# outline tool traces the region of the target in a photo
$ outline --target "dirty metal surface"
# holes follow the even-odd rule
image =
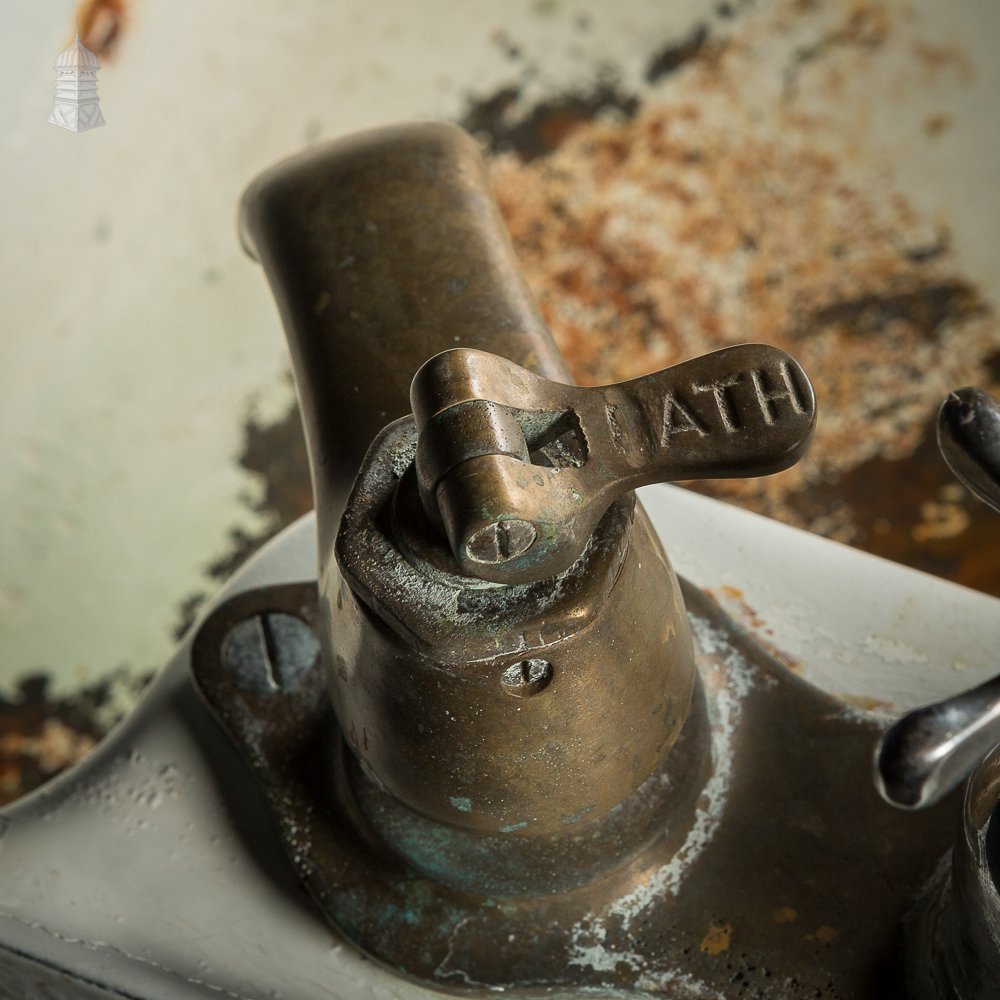
[[[955,797],[920,815],[903,814],[883,803],[866,780],[876,728],[870,721],[788,673],[694,588],[685,587],[710,725],[711,760],[692,788],[674,785],[669,763],[660,778],[685,804],[640,856],[600,880],[548,897],[526,888],[485,893],[465,884],[448,884],[448,872],[473,849],[467,834],[405,814],[353,766],[331,711],[321,671],[314,667],[286,686],[269,686],[227,669],[220,643],[234,623],[261,612],[291,614],[313,624],[315,591],[305,584],[243,594],[213,614],[195,646],[192,667],[197,685],[248,763],[274,814],[292,864],[331,922],[378,960],[412,977],[461,993],[503,986],[516,995],[538,995],[561,985],[587,986],[604,996],[619,991],[670,996],[885,998],[897,996],[900,923],[950,845],[954,828]],[[377,833],[371,816],[394,816],[390,844]],[[417,861],[403,851],[416,834],[425,851]],[[508,833],[514,851],[521,837]]]

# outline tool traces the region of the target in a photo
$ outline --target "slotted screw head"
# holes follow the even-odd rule
[[[312,630],[304,621],[290,614],[279,612],[266,612],[245,619],[234,626],[224,640],[222,658],[224,664],[242,688],[262,695],[293,687],[301,677],[315,662],[320,652],[318,640]]]

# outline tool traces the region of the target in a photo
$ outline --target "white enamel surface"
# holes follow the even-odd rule
[[[334,940],[296,886],[267,822],[258,811],[234,808],[231,796],[247,801],[246,773],[189,686],[185,645],[135,711],[82,766],[0,816],[7,828],[0,840],[0,983],[12,982],[28,968],[53,967],[144,1000],[220,996],[243,1000],[405,1000],[433,995],[380,969]],[[837,689],[848,682],[912,704],[956,690],[988,672],[1000,614],[1000,602],[677,489],[658,486],[644,491],[644,502],[673,553],[677,570],[710,589],[738,582],[760,618],[781,635],[784,649],[800,658],[806,674],[820,681],[834,670]],[[314,522],[310,516],[294,525],[234,579],[222,596],[265,583],[308,578],[315,564]],[[956,671],[945,658],[948,634],[939,638],[943,616],[958,633],[965,669]],[[88,997],[65,983],[52,997]],[[749,578],[768,580],[767,587],[747,584]]]
[[[727,609],[766,642],[797,662],[804,677],[834,694],[885,703],[885,709],[904,710],[970,687],[1000,672],[1000,601],[878,558],[864,556],[839,544],[674,487],[658,486],[641,491],[644,501],[678,573],[715,593]],[[733,588],[741,594],[739,602],[726,601],[725,588]],[[749,606],[754,615],[741,614],[740,603]]]

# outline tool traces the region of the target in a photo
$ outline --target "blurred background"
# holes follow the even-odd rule
[[[811,0],[590,0],[366,2],[362,0],[84,0],[6,0],[0,10],[0,626],[0,803],[10,801],[80,757],[132,703],[216,588],[260,544],[311,506],[308,473],[280,325],[262,274],[237,246],[235,212],[242,189],[262,169],[302,148],[366,127],[428,117],[460,122],[490,155],[496,192],[532,288],[579,382],[623,380],[732,343],[763,340],[792,352],[816,382],[821,420],[809,458],[779,477],[691,486],[814,532],[1000,596],[1000,521],[953,480],[936,451],[934,413],[949,388],[970,384],[1000,390],[997,233],[1000,229],[1000,66],[994,55],[1000,9],[992,0],[859,2]],[[50,125],[56,58],[77,31],[102,63],[97,82],[106,126],[77,134]]]

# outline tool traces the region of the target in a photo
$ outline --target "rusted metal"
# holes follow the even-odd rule
[[[543,579],[567,569],[581,554],[597,521],[617,495],[653,482],[758,476],[780,471],[796,463],[808,447],[816,421],[815,397],[808,377],[788,354],[766,345],[742,345],[721,350],[642,378],[605,387],[579,388],[548,381],[502,358],[467,349],[451,350],[427,362],[414,378],[410,397],[419,434],[416,468],[421,497],[429,517],[442,523],[459,566],[465,574],[501,583],[520,583]]]

